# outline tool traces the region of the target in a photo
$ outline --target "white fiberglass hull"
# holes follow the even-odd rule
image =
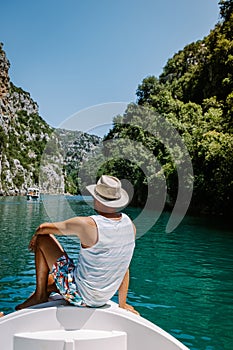
[[[176,339],[160,328],[147,320],[128,311],[119,308],[117,304],[110,302],[105,306],[101,308],[92,308],[67,306],[63,300],[57,300],[26,309],[4,316],[0,320],[1,349],[8,350],[40,350],[44,349],[57,350],[103,350],[107,349],[116,350],[186,350],[189,349]]]

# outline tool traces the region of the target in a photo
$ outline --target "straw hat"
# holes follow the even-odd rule
[[[102,175],[98,181],[96,185],[90,185],[86,187],[87,189],[93,197],[101,203],[108,207],[115,208],[119,208],[123,207],[127,205],[129,201],[129,197],[126,191],[122,188],[121,183],[121,181],[117,178],[112,176],[106,175]]]

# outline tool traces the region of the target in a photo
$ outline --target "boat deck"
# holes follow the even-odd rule
[[[50,302],[26,309],[18,311],[3,317],[0,322],[1,345],[3,349],[12,350],[40,350],[44,349],[63,350],[123,350],[188,350],[188,348],[162,329],[142,317],[120,308],[113,301],[100,308],[92,308],[68,306],[64,300],[57,299]]]

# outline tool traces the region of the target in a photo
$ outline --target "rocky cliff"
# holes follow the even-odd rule
[[[78,190],[74,183],[75,175],[78,165],[89,152],[93,152],[96,146],[101,140],[97,137],[91,135],[63,130],[55,130],[51,127],[39,116],[37,103],[31,98],[29,93],[20,88],[16,87],[10,80],[8,72],[10,67],[10,64],[3,49],[3,44],[0,43],[0,195],[6,195],[25,194],[27,187],[36,185],[40,185],[42,191],[52,193],[62,193],[67,189],[74,192]]]

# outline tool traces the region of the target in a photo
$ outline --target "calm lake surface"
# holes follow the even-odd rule
[[[128,300],[143,316],[159,326],[177,338],[192,350],[233,350],[233,226],[221,220],[198,218],[187,216],[173,233],[165,233],[165,228],[169,217],[169,213],[164,213],[153,227],[136,241],[136,247],[130,271],[131,279]],[[45,200],[40,202],[28,202],[22,197],[0,197],[0,311],[7,313],[12,312],[15,306],[22,301],[34,290],[35,282],[34,257],[27,249],[30,238],[39,224],[45,221],[59,221],[75,215],[88,215],[93,214],[93,210],[79,197],[47,196]],[[78,241],[74,238],[61,237],[60,240],[70,255],[76,258]],[[137,209],[129,208],[127,212],[133,220],[140,213]],[[148,217],[154,214],[150,212]]]

